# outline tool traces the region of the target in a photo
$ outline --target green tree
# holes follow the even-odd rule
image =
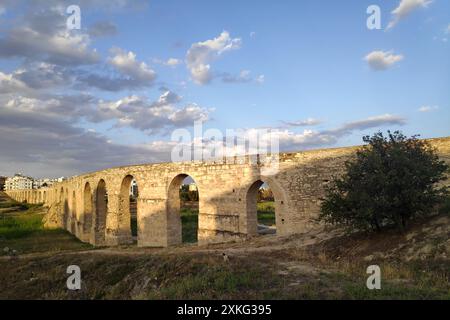
[[[403,231],[411,219],[432,213],[437,205],[442,202],[447,194],[447,188],[436,183],[447,179],[445,174],[448,170],[448,166],[438,158],[436,152],[429,143],[414,136],[408,138],[398,131],[392,133],[388,131],[387,138],[380,132],[370,136],[363,137],[363,141],[368,144],[357,151],[355,157],[345,163],[345,172],[341,177],[333,179],[326,192],[326,196],[322,204],[319,219],[328,223],[345,226],[351,229],[364,230],[375,230],[379,231],[388,226],[396,226],[398,230]]]

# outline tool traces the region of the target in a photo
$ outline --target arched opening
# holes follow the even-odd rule
[[[122,181],[120,195],[120,202],[119,206],[120,214],[120,238],[119,242],[122,244],[133,243],[137,243],[138,237],[138,216],[137,203],[139,195],[138,187],[137,183],[135,179],[132,175],[127,175]]]
[[[91,188],[89,182],[87,182],[84,189],[83,196],[83,232],[86,234],[90,234],[92,225],[92,214],[93,210],[92,197],[92,193]]]
[[[167,205],[168,218],[169,244],[190,243],[196,243],[198,240],[198,235],[199,199],[199,194],[197,186],[193,178],[185,174],[181,174],[173,179],[169,187]]]
[[[276,223],[275,200],[273,192],[268,183],[261,180],[258,180],[252,184],[247,193],[246,201],[247,207],[247,231],[249,235],[253,235],[276,234]]]
[[[45,190],[43,193],[43,203],[46,203],[47,201],[47,195]]]
[[[108,198],[105,181],[102,178],[97,185],[96,194],[96,208],[95,231],[95,240],[96,244],[105,244],[106,223],[107,207],[108,202]]]

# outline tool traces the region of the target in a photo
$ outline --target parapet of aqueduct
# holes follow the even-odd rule
[[[129,244],[132,240],[130,224],[129,193],[131,181],[135,179],[139,187],[139,196],[137,202],[138,236],[138,246],[165,247],[181,243],[181,227],[179,189],[186,176],[190,176],[195,180],[199,193],[199,216],[198,239],[200,244],[240,240],[257,234],[256,193],[263,181],[269,184],[275,196],[275,205],[277,234],[283,236],[304,232],[313,225],[320,209],[320,199],[324,194],[324,187],[333,177],[342,173],[343,164],[355,151],[357,147],[342,148],[279,154],[279,170],[275,175],[267,176],[262,175],[264,165],[249,158],[245,161],[229,163],[193,162],[150,164],[113,168],[77,176],[49,188],[33,190],[16,190],[7,192],[13,199],[30,203],[42,203],[50,208],[47,217],[47,225],[65,228],[83,241],[96,245],[113,245]],[[433,147],[437,149],[440,158],[450,164],[450,137],[429,140]]]

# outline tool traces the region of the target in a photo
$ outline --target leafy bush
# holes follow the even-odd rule
[[[345,162],[345,172],[342,177],[334,179],[327,190],[319,219],[329,223],[346,226],[351,229],[379,231],[388,226],[395,226],[398,230],[403,231],[411,219],[429,214],[434,211],[437,205],[443,202],[447,193],[447,188],[437,186],[438,182],[445,180],[448,167],[444,162],[440,161],[435,151],[428,142],[421,140],[416,136],[408,138],[398,131],[392,133],[388,130],[388,137],[384,137],[381,132],[363,138],[364,143],[369,143],[358,151],[353,159]]]

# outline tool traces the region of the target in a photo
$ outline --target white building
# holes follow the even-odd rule
[[[7,178],[5,184],[5,190],[9,190],[28,189],[32,189],[33,187],[33,179],[30,177],[24,176],[21,174],[16,174],[15,176],[11,178]]]
[[[36,189],[48,187],[52,186],[55,182],[59,182],[58,181],[57,179],[50,179],[47,178],[43,179],[35,179],[33,182],[33,189]]]

